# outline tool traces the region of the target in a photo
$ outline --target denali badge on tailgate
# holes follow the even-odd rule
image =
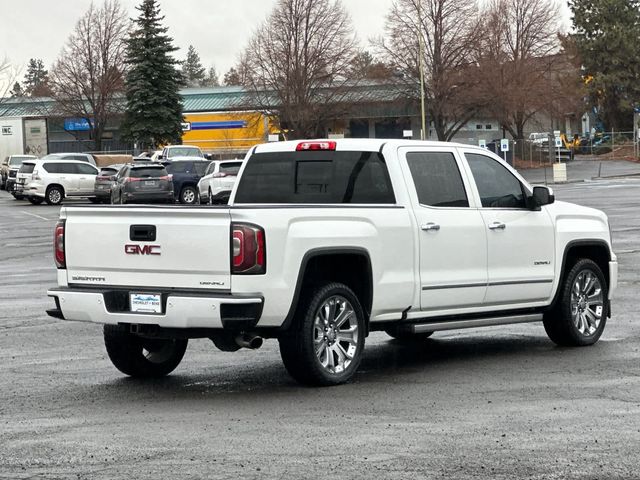
[[[146,245],[126,244],[125,247],[125,253],[133,255],[161,255],[161,251],[160,253],[161,246],[157,245]]]

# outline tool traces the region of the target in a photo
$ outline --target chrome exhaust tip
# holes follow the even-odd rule
[[[262,346],[264,341],[262,337],[250,334],[242,334],[235,337],[235,341],[239,347],[244,348],[253,349],[257,349]]]

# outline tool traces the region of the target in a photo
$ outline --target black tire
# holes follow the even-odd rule
[[[355,374],[360,363],[365,342],[365,316],[359,300],[350,288],[341,283],[331,283],[304,292],[289,331],[278,339],[282,359],[287,370],[292,377],[301,383],[309,385],[327,386],[345,383]],[[323,366],[319,357],[316,353],[316,338],[320,338],[321,330],[317,328],[316,319],[321,322],[320,310],[322,305],[333,300],[341,304],[335,312],[343,312],[348,309],[347,301],[353,313],[347,319],[349,328],[357,327],[355,334],[355,343],[351,345],[338,339],[335,330],[330,334],[326,333],[329,327],[325,328],[325,336],[320,342],[324,344],[323,354],[326,354],[327,366]],[[345,343],[352,357],[348,364],[332,369],[329,363],[340,363],[339,354],[333,352],[339,349],[345,353]],[[333,341],[332,345],[326,343]],[[326,335],[332,335],[332,339]]]
[[[425,340],[433,335],[434,332],[429,332],[413,333],[409,332],[396,328],[390,328],[385,330],[387,334],[396,340],[409,343],[412,342],[419,342]]]
[[[27,199],[31,204],[35,205],[39,205],[43,203],[44,199],[45,198],[37,197],[33,197],[29,196],[31,197],[27,197]]]
[[[543,322],[546,333],[553,342],[561,346],[586,346],[595,344],[602,334],[606,324],[607,316],[607,306],[608,286],[600,267],[593,261],[589,259],[580,259],[574,264],[566,275],[560,287],[560,295],[554,309],[545,314]],[[599,309],[600,315],[599,323],[592,325],[587,324],[586,320],[582,326],[585,331],[581,331],[574,317],[579,316],[581,311],[589,311],[594,314],[589,304],[580,300],[572,305],[572,294],[580,275],[594,275],[599,283],[601,300],[599,307],[595,306],[596,317]],[[592,291],[596,292],[595,284]],[[575,298],[581,297],[576,294]]]
[[[114,366],[123,373],[132,377],[145,378],[161,377],[169,374],[179,365],[187,348],[188,340],[184,339],[145,339],[129,333],[127,327],[119,325],[104,325],[103,330],[105,346],[109,357]]]
[[[198,193],[195,187],[191,186],[186,186],[181,190],[179,200],[181,204],[191,205],[196,203]]]
[[[45,200],[47,204],[52,205],[57,205],[61,204],[64,197],[64,193],[62,188],[54,185],[48,188],[45,195]]]

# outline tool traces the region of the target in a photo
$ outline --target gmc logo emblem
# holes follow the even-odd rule
[[[156,245],[146,245],[127,244],[125,247],[125,253],[132,255],[161,255],[160,250],[162,246]]]

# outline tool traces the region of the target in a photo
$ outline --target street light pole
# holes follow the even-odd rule
[[[426,136],[426,123],[425,100],[424,77],[424,46],[422,32],[421,0],[417,0],[418,31],[419,49],[419,70],[420,82],[421,104],[421,140],[425,140]]]

